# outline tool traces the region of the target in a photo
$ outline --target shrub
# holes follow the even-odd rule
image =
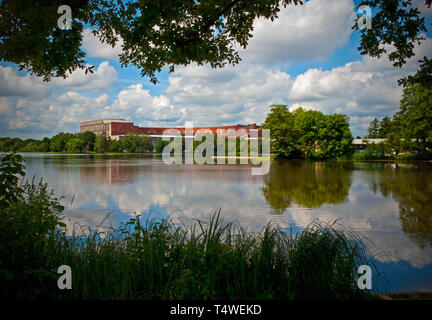
[[[164,147],[170,143],[170,141],[165,141],[161,138],[159,138],[156,143],[155,146],[155,151],[159,153],[162,153],[164,148],[166,148]]]
[[[47,184],[42,182],[36,183],[27,181],[19,186],[19,176],[24,177],[22,159],[20,155],[10,154],[0,158],[1,166],[0,183],[1,187],[0,218],[0,289],[2,297],[34,298],[39,296],[41,289],[46,286],[41,284],[48,278],[52,281],[54,274],[50,271],[51,267],[46,263],[49,261],[51,252],[49,252],[48,245],[54,237],[58,227],[62,225],[59,214],[64,209],[59,203],[58,199],[54,197],[53,191],[48,189]]]
[[[72,153],[78,153],[82,152],[84,147],[84,143],[81,139],[77,138],[72,138],[65,144],[65,148],[67,152]]]
[[[153,145],[150,137],[148,136],[141,135],[135,134],[126,134],[122,140],[121,139],[121,143],[123,150],[127,152],[140,153],[148,151],[153,151]]]

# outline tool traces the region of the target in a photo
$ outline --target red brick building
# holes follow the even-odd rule
[[[135,125],[131,122],[121,119],[101,119],[99,120],[85,121],[80,124],[80,132],[91,131],[97,134],[105,133],[108,138],[115,139],[121,139],[125,135],[131,133],[141,134],[150,136],[153,138],[157,138],[165,136],[174,136],[179,132],[186,136],[184,127],[175,128],[171,127],[140,127]],[[193,130],[194,136],[198,130],[201,132],[210,132],[215,135],[230,136],[245,136],[250,137],[250,129],[258,129],[259,136],[261,136],[261,126],[257,126],[256,124],[251,124],[247,125],[220,126],[210,127],[194,127]]]

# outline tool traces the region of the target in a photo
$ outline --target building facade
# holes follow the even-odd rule
[[[146,135],[151,137],[154,144],[159,137],[175,137],[179,132],[185,136],[185,128],[183,127],[178,128],[168,127],[140,127],[133,124],[135,123],[120,119],[100,119],[98,120],[94,120],[82,122],[80,125],[80,132],[91,131],[98,135],[101,134],[105,134],[108,138],[117,140],[122,139],[124,135],[132,133]],[[195,135],[198,131],[202,133],[206,132],[221,136],[240,136],[250,138],[250,129],[255,129],[259,130],[257,135],[261,136],[261,126],[257,126],[256,124],[250,124],[248,125],[216,126],[217,127],[199,127],[193,128],[193,134]]]
[[[80,125],[80,132],[84,132],[89,131],[93,132],[98,135],[103,133],[108,137],[112,137],[112,127],[116,128],[117,123],[118,124],[125,124],[132,125],[133,127],[133,123],[122,119],[102,119],[98,120],[94,120],[82,122]]]

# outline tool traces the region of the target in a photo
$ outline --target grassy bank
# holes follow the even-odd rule
[[[270,224],[258,233],[247,232],[237,225],[224,223],[218,210],[208,222],[194,221],[188,225],[178,225],[169,220],[149,220],[137,217],[122,225],[105,233],[92,232],[66,235],[60,216],[63,208],[44,182],[29,182],[19,185],[18,176],[23,175],[22,158],[18,155],[7,155],[1,159],[0,238],[0,294],[2,298],[47,299],[360,299],[373,297],[368,291],[357,289],[356,272],[359,265],[366,264],[372,267],[374,276],[379,274],[367,257],[365,242],[339,225],[313,224],[300,233],[292,233]],[[69,265],[72,271],[72,290],[59,290],[57,286],[57,268],[61,265]]]

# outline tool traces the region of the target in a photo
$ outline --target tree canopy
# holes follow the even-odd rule
[[[293,158],[318,159],[339,159],[347,157],[351,154],[351,143],[353,139],[349,126],[349,119],[346,115],[340,114],[336,114],[326,115],[319,111],[307,110],[299,108],[292,112],[288,110],[286,105],[272,105],[264,123],[264,128],[270,129],[272,152],[282,157]]]
[[[153,145],[150,137],[136,134],[126,134],[121,141],[123,149],[127,152],[138,153],[149,151],[153,151]]]
[[[361,42],[359,48],[361,54],[367,54],[371,56],[380,58],[383,54],[388,54],[389,60],[393,62],[395,66],[400,67],[406,63],[406,59],[413,57],[415,44],[425,40],[423,33],[427,31],[425,23],[425,18],[421,16],[419,9],[413,6],[412,0],[367,0],[361,2],[358,7],[365,5],[371,7],[376,13],[373,17],[373,24],[371,29],[363,28],[361,31]],[[425,0],[425,6],[431,7],[432,0]],[[357,22],[352,28],[359,29]]]
[[[358,49],[362,55],[380,58],[386,54],[395,67],[401,67],[406,63],[407,59],[412,58],[415,54],[414,49],[416,44],[420,44],[425,39],[424,35],[427,31],[427,27],[425,23],[425,18],[421,16],[419,9],[413,6],[413,0],[368,0],[360,2],[359,7],[363,5],[371,7],[374,13],[372,24],[372,28],[363,28],[361,31],[361,40]],[[399,84],[406,86],[421,78],[424,82],[432,83],[432,61],[425,56],[421,62],[420,68],[417,74],[399,80]],[[432,0],[424,0],[424,5],[430,8]],[[360,18],[359,16],[352,29],[359,29],[357,22]]]
[[[404,89],[400,109],[397,115],[401,123],[401,131],[406,140],[411,142],[413,147],[423,153],[425,153],[427,149],[432,147],[432,89],[423,87],[420,83],[408,86]]]
[[[62,152],[73,153],[94,152],[98,153],[113,152],[139,153],[153,151],[153,145],[149,136],[133,134],[126,134],[122,140],[117,140],[107,137],[105,133],[97,135],[89,131],[78,133],[60,133],[52,137],[51,139],[46,137],[41,140],[29,139],[23,140],[19,138],[0,137],[0,152]]]
[[[376,118],[373,119],[375,120],[372,120],[367,131],[367,138],[373,139],[379,137],[379,125],[380,123],[378,119]]]
[[[96,0],[54,0],[48,1],[16,0],[5,0],[0,2],[0,59],[18,64],[20,68],[42,77],[47,81],[54,77],[66,77],[73,71],[80,68],[92,72],[92,67],[86,64],[85,53],[81,48],[83,26],[90,26],[101,41],[113,46],[121,39],[123,44],[120,59],[122,66],[133,65],[140,69],[142,76],[148,76],[153,83],[157,82],[156,73],[168,66],[171,73],[176,66],[189,64],[196,61],[199,65],[207,63],[215,68],[230,64],[236,64],[241,60],[235,46],[246,47],[252,34],[253,24],[256,18],[276,19],[281,8],[291,4],[302,4],[302,0],[200,0],[134,0],[130,1]],[[72,28],[68,30],[59,30],[57,23],[60,16],[57,12],[60,5],[69,5],[72,10]]]
[[[429,86],[424,86],[421,81],[417,83],[409,84],[403,89],[402,98],[399,111],[391,118],[387,116],[380,121],[375,118],[370,124],[368,132],[367,138],[383,138],[387,139],[387,144],[398,153],[402,150],[419,152],[422,157],[430,158],[430,154],[426,155],[432,146],[432,88]]]
[[[82,68],[91,72],[93,67],[86,65],[85,52],[81,49],[83,25],[92,27],[100,40],[113,46],[121,39],[123,43],[123,52],[119,57],[123,65],[133,64],[142,70],[142,75],[151,77],[152,81],[156,81],[155,73],[168,64],[173,71],[176,65],[186,65],[192,62],[209,63],[214,67],[220,67],[228,63],[238,63],[240,58],[235,50],[236,43],[246,48],[253,27],[253,23],[257,18],[276,19],[281,8],[291,4],[304,4],[299,0],[257,0],[253,1],[241,0],[133,0],[129,1],[113,0],[47,0],[39,1],[23,0],[19,1],[3,0],[0,4],[0,60],[12,62],[47,80],[54,76],[66,76],[75,69]],[[412,0],[364,0],[359,3],[359,7],[365,5],[371,7],[374,13],[372,29],[361,29],[361,42],[358,48],[361,53],[380,58],[386,54],[397,68],[403,66],[409,58],[413,57],[415,44],[420,44],[425,38],[424,34],[427,30],[425,19],[414,5]],[[400,80],[399,83],[405,86],[420,83],[425,87],[432,87],[432,59],[424,57],[416,74]],[[59,17],[58,8],[65,4],[71,7],[73,21],[71,30],[60,30],[57,25]],[[432,6],[432,0],[424,0],[424,5],[428,7]],[[360,29],[356,21],[352,29]]]
[[[135,65],[141,72],[142,76],[148,76],[153,83],[157,82],[156,73],[168,66],[171,73],[176,66],[189,64],[195,62],[200,65],[206,63],[215,68],[230,64],[237,64],[241,59],[236,48],[241,47],[245,48],[252,36],[253,22],[258,18],[277,19],[281,8],[293,4],[303,4],[302,0],[181,0],[46,0],[42,1],[22,0],[2,0],[0,4],[0,59],[7,62],[12,62],[47,81],[54,77],[66,77],[73,71],[80,68],[93,73],[93,66],[88,65],[82,47],[82,33],[84,26],[92,28],[95,35],[103,42],[113,46],[121,40],[123,48],[119,58],[122,66]],[[361,29],[360,53],[376,57],[387,55],[397,68],[403,66],[409,58],[413,57],[415,44],[421,43],[427,30],[424,18],[410,0],[368,0],[359,2],[359,6],[366,5],[372,8],[374,13],[372,29]],[[61,15],[57,11],[61,5],[69,5],[72,10],[72,24],[70,30],[60,30],[56,24]],[[421,71],[416,77],[427,77],[430,84],[432,63],[428,58],[423,57]],[[399,81],[404,85],[413,81],[408,77]],[[430,7],[432,0],[425,0],[425,5]],[[353,29],[360,28],[355,22]]]
[[[286,105],[272,105],[269,114],[268,114],[264,123],[264,128],[270,129],[270,136],[272,141],[271,148],[274,153],[285,157],[289,157],[296,153],[296,138],[298,135],[294,126],[294,115],[288,111]]]

